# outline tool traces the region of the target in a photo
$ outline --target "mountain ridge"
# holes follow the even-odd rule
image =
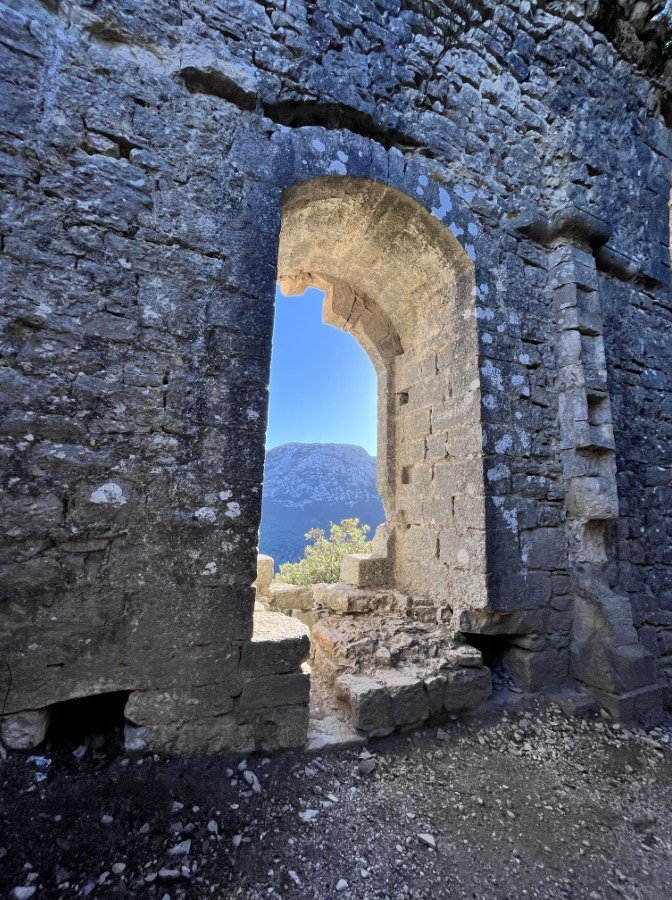
[[[290,442],[267,451],[260,535],[260,551],[274,558],[277,566],[287,561],[296,561],[302,557],[306,543],[305,534],[313,528],[320,528],[328,532],[330,523],[357,516],[363,524],[371,525],[370,537],[386,516],[376,488],[376,459],[361,446],[349,444]]]

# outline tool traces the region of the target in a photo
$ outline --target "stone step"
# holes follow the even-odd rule
[[[394,670],[379,670],[369,675],[341,674],[335,681],[336,694],[347,708],[350,722],[353,727],[367,736],[384,736],[398,729],[408,730],[418,727],[430,718],[440,719],[448,714],[476,707],[491,695],[491,674],[485,666],[426,673],[422,676],[412,671]]]
[[[266,611],[257,604],[254,611],[252,640],[242,646],[241,671],[249,677],[290,673],[299,669],[310,653],[310,640],[308,627],[296,619],[276,612]]]
[[[341,581],[352,586],[368,589],[389,587],[393,582],[393,573],[391,560],[386,557],[372,554],[351,554],[344,557],[341,564],[340,575]]]
[[[342,750],[363,745],[366,741],[366,736],[352,727],[349,723],[335,713],[321,717],[316,717],[311,714],[305,751],[311,753],[318,753],[330,750]]]
[[[663,687],[655,684],[618,694],[603,691],[591,686],[586,687],[589,692],[617,721],[621,721],[627,724],[639,724],[648,727],[660,723],[664,720],[663,699]]]
[[[274,581],[269,586],[266,596],[266,601],[269,609],[286,610],[300,610],[307,611],[314,607],[313,587],[283,583]]]
[[[354,613],[371,613],[384,609],[392,609],[398,601],[394,591],[387,591],[360,589],[344,583],[334,584],[316,584],[313,589],[314,600],[316,605],[325,607],[334,612],[343,614]]]

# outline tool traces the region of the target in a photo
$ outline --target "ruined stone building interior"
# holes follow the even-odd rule
[[[532,0],[477,3],[449,34],[422,19],[422,3],[374,0],[359,3],[297,2],[11,0],[1,6],[2,212],[0,231],[3,333],[0,653],[12,678],[2,709],[1,738],[9,749],[40,746],[56,709],[84,698],[121,698],[127,749],[189,753],[273,751],[383,736],[479,709],[490,697],[495,664],[526,694],[582,696],[625,723],[655,724],[672,705],[672,387],[669,218],[672,81],[652,3]],[[324,321],[355,336],[378,376],[378,485],[387,520],[376,531],[372,554],[346,556],[339,583],[302,587],[273,582],[273,562],[258,553],[275,284],[287,295],[322,289]]]

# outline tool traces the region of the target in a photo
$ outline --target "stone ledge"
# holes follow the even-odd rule
[[[392,581],[392,568],[391,561],[387,557],[365,554],[351,554],[344,557],[341,564],[340,572],[341,582],[361,588],[383,588],[390,585]]]
[[[382,608],[389,609],[395,606],[394,591],[386,592],[367,590],[339,582],[335,584],[319,584],[314,587],[314,593],[315,603],[338,613],[365,613],[374,612]]]
[[[254,624],[252,640],[243,645],[241,653],[241,672],[246,675],[258,676],[289,673],[297,670],[310,652],[310,642],[308,628],[296,619],[276,612],[267,611],[257,607],[254,614]]]
[[[239,711],[279,708],[285,706],[308,706],[310,686],[310,675],[303,672],[293,672],[288,674],[264,676],[246,681],[237,706]]]
[[[272,582],[267,593],[267,601],[270,608],[280,610],[312,610],[314,603],[312,587],[284,583],[280,582]]]
[[[488,698],[491,692],[491,675],[486,667],[474,668],[467,667],[443,672],[420,673],[409,670],[379,670],[369,675],[343,674],[335,680],[336,695],[347,707],[352,726],[369,736],[384,736],[399,728],[406,730],[418,727],[431,717],[440,718],[447,714],[475,707]]]
[[[606,692],[592,686],[586,685],[586,689],[616,720],[629,724],[638,723],[648,727],[662,722],[664,717],[663,704],[663,687],[659,685],[653,685],[620,694],[614,694]]]

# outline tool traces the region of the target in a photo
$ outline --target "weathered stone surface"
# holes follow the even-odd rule
[[[257,559],[257,574],[254,585],[258,597],[265,597],[267,594],[274,576],[274,560],[269,556],[262,554],[258,554]]]
[[[270,608],[281,610],[311,610],[314,604],[312,588],[298,585],[288,584],[277,582],[273,582],[270,586],[268,593],[268,603]]]
[[[360,589],[347,584],[337,583],[335,584],[319,584],[314,586],[313,593],[315,603],[326,607],[335,612],[344,613],[361,613],[374,612],[382,607],[388,607],[394,603],[394,598],[377,591]]]
[[[537,651],[525,649],[517,646],[512,646],[504,653],[504,662],[519,686],[530,691],[537,691],[549,686],[558,686],[566,682],[569,676],[569,656],[567,651],[563,649],[550,649]]]
[[[221,685],[208,685],[196,693],[188,690],[132,692],[129,696],[124,711],[125,718],[133,725],[138,726],[153,724],[166,725],[172,723],[180,723],[186,720],[208,719],[213,716],[221,717],[232,711],[234,705],[233,698],[225,695]]]
[[[610,712],[615,719],[629,723],[635,723],[650,727],[663,721],[664,715],[662,707],[663,689],[660,685],[647,685],[649,686],[618,694],[604,691],[591,686],[591,692],[602,706]]]
[[[449,673],[443,696],[444,710],[451,712],[472,708],[478,705],[489,697],[492,690],[490,673],[488,669],[463,668]]]
[[[378,588],[390,586],[393,579],[392,560],[374,555],[360,554],[351,554],[344,557],[341,564],[340,577],[343,582],[364,589]]]
[[[232,715],[200,719],[196,721],[167,721],[138,726],[127,723],[125,730],[125,743],[127,750],[139,752],[161,747],[164,751],[187,755],[227,751],[247,754],[256,748],[254,728],[251,724],[240,725]]]
[[[446,675],[439,675],[435,674],[424,678],[424,685],[427,696],[429,716],[436,718],[442,714],[444,707],[444,696],[446,685],[448,680]]]
[[[306,745],[309,723],[309,713],[307,701],[297,706],[265,711],[263,718],[259,718],[255,724],[254,732],[255,738],[255,746],[260,750],[265,752],[294,748],[302,748]]]
[[[246,681],[237,706],[241,710],[273,708],[289,706],[307,706],[309,697],[310,679],[308,674],[301,672],[281,675],[273,675],[257,678],[251,678]]]
[[[310,648],[309,632],[305,625],[294,618],[257,608],[254,617],[254,629],[251,641],[242,646],[240,666],[241,672],[246,676],[256,677],[265,675],[290,673],[298,669],[308,655]]]
[[[618,499],[616,491],[616,485],[612,480],[608,480],[598,476],[570,480],[567,496],[567,502],[568,510],[573,517],[586,521],[594,521],[614,519],[618,517]]]
[[[14,675],[6,712],[13,715],[105,689],[198,699],[198,685],[219,684],[218,709],[239,696],[259,657],[250,649],[273,316],[273,283],[325,289],[325,320],[352,333],[372,357],[379,377],[379,484],[389,519],[370,559],[344,563],[346,581],[389,588],[394,602],[333,597],[344,618],[395,613],[439,630],[545,636],[549,646],[533,659],[522,646],[510,658],[528,684],[547,688],[570,674],[590,688],[631,696],[647,677],[672,684],[667,614],[672,608],[670,502],[669,181],[669,74],[659,62],[663,26],[646,23],[652,5],[620,5],[609,28],[594,3],[503,3],[456,40],[442,66],[435,65],[431,25],[396,4],[325,4],[308,16],[303,2],[285,4],[277,30],[257,4],[232,11],[224,34],[219,15],[175,16],[137,0],[77,7],[28,0],[9,6],[0,23],[3,149],[0,270],[5,291],[0,400],[4,470],[0,503],[7,541],[0,557],[3,589],[0,649]],[[207,723],[167,723],[153,705],[155,746],[196,746],[208,733]],[[233,711],[213,724],[213,747],[254,744],[257,733],[227,722]],[[377,643],[374,653],[391,663],[410,651]],[[574,616],[570,670],[566,664],[567,621]],[[654,661],[633,650],[639,630]]]
[[[4,717],[0,725],[0,739],[7,749],[22,750],[34,749],[45,739],[50,718],[50,712],[47,708],[37,710],[29,710]]]
[[[392,704],[390,696],[386,688],[378,681],[364,676],[342,675],[335,682],[336,695],[346,703],[350,713],[353,726],[371,736],[383,736],[393,732],[395,725],[392,718]]]
[[[391,715],[395,726],[408,728],[419,725],[429,716],[429,704],[423,681],[416,676],[399,671],[384,671],[378,673],[378,677],[387,690],[391,700]]]

